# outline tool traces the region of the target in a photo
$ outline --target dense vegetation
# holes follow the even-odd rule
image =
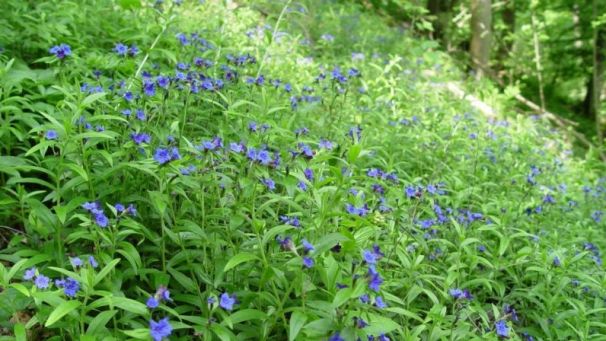
[[[467,101],[452,94],[446,85],[461,81],[466,75],[437,42],[420,38],[414,30],[387,25],[385,19],[362,6],[330,1],[165,1],[99,0],[90,2],[5,0],[0,6],[0,121],[0,339],[13,340],[191,340],[328,340],[603,339],[606,334],[606,278],[600,252],[604,247],[606,188],[605,168],[596,151],[574,152],[567,134],[550,126],[544,117],[521,114],[513,109],[511,96],[480,80],[460,84],[495,108],[496,115],[488,117]]]
[[[573,121],[560,121],[584,133],[592,142],[584,141],[585,145],[594,144],[603,148],[606,105],[602,99],[606,94],[604,83],[606,76],[606,2],[598,0],[414,0],[407,1],[390,0],[356,0],[371,12],[378,12],[396,23],[410,23],[419,31],[437,40],[456,60],[460,68],[469,70],[470,76],[484,75],[489,77],[500,88],[510,93],[518,93],[535,102],[539,111],[552,111]]]

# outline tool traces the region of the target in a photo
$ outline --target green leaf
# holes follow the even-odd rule
[[[89,106],[96,101],[104,97],[105,97],[106,93],[105,92],[101,92],[99,93],[95,93],[88,96],[81,102],[82,107],[87,107]]]
[[[332,303],[334,308],[337,308],[349,300],[352,294],[352,289],[350,288],[344,288],[346,289],[339,290],[335,296]]]
[[[235,335],[232,334],[228,329],[221,325],[217,324],[213,324],[210,328],[215,335],[222,341],[228,341],[235,340]]]
[[[361,150],[361,145],[357,144],[352,146],[351,146],[348,152],[347,159],[348,157],[348,161],[350,164],[355,162],[360,154]]]
[[[388,333],[394,330],[400,330],[400,325],[392,320],[386,317],[381,316],[374,314],[370,314],[369,319],[369,326],[365,329],[368,334],[375,334],[373,335],[379,334]]]
[[[17,323],[16,325],[15,323],[14,329],[15,341],[27,341],[25,325],[21,323]]]
[[[114,259],[103,268],[100,272],[95,275],[93,282],[93,286],[94,286],[100,282],[104,277],[108,275],[113,268],[120,262],[120,259]]]
[[[226,272],[240,264],[251,261],[260,259],[255,255],[250,253],[243,252],[236,255],[230,259],[227,263],[224,268],[224,272]]]
[[[140,340],[146,340],[150,339],[150,332],[148,328],[138,328],[140,329],[136,329],[127,331],[123,331],[123,333],[130,337]]]
[[[307,316],[302,312],[298,311],[294,311],[291,315],[289,326],[289,341],[294,341],[307,320]]]
[[[62,268],[54,267],[49,267],[50,270],[53,270],[63,274],[69,277],[71,277],[79,281],[80,282],[82,282],[82,280],[80,276],[76,273],[72,271],[67,270]]]
[[[142,303],[128,298],[122,297],[110,297],[110,299],[116,307],[118,307],[124,310],[135,314],[142,315],[146,315],[148,312],[146,305]]]
[[[253,309],[244,309],[236,312],[229,316],[232,324],[236,324],[247,321],[252,320],[264,320],[268,317],[266,313],[259,310]]]
[[[21,259],[13,265],[6,276],[5,281],[8,282],[12,279],[14,275],[18,272],[25,263],[28,262],[28,259]]]
[[[117,310],[107,310],[109,311],[104,311],[98,314],[89,324],[87,330],[87,334],[95,334],[101,331],[109,321],[117,312]]]
[[[167,205],[167,201],[164,194],[160,192],[156,191],[149,191],[148,194],[149,192],[150,199],[153,205],[157,212],[161,215],[163,215],[166,209]]]
[[[141,259],[139,253],[136,248],[132,244],[128,242],[123,241],[118,244],[120,248],[116,251],[119,253],[129,262],[132,268],[135,275],[138,274],[139,269],[142,265]]]
[[[192,292],[196,290],[196,285],[194,281],[188,276],[185,275],[181,272],[173,268],[169,267],[167,269],[168,271],[175,280],[182,286],[188,290],[192,291]]]
[[[67,163],[63,165],[70,169],[79,175],[85,180],[83,181],[88,181],[89,179],[87,172],[80,166],[76,164],[71,163]]]
[[[119,5],[124,9],[132,9],[141,8],[141,1],[139,0],[119,0]]]
[[[30,295],[29,289],[22,284],[20,283],[13,283],[9,285],[18,291],[24,295],[24,296],[29,297]]]
[[[64,316],[74,310],[81,306],[81,301],[69,300],[71,301],[66,301],[62,303],[53,310],[46,321],[44,327],[48,327],[52,325],[58,321]]]

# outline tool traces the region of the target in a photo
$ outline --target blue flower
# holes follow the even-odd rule
[[[95,223],[96,224],[100,227],[104,228],[108,226],[109,224],[109,219],[105,216],[104,212],[100,210],[95,210],[97,211],[92,212]]]
[[[312,258],[305,256],[307,257],[303,257],[303,265],[307,268],[312,268],[314,265],[314,260]]]
[[[377,296],[375,299],[375,303],[376,307],[382,309],[387,307],[387,304],[386,304],[381,296]]]
[[[308,187],[306,183],[302,181],[299,181],[297,185],[297,187],[303,191],[306,191]]]
[[[268,165],[271,161],[271,157],[268,151],[266,150],[260,150],[257,154],[256,160],[260,162],[260,163],[264,165]]]
[[[284,250],[295,250],[294,245],[290,236],[286,236],[283,240],[279,235],[278,237],[277,235],[276,240],[280,245],[280,247]]]
[[[383,282],[383,280],[377,271],[376,271],[373,266],[369,267],[368,276],[369,274],[369,280],[368,284],[370,289],[376,292],[380,291],[380,286]]]
[[[92,212],[96,210],[100,210],[101,208],[98,202],[86,202],[80,206],[82,207],[82,208],[90,212]]]
[[[71,55],[71,48],[69,45],[65,44],[62,44],[51,47],[48,51],[53,54],[59,59],[63,59],[66,57]]]
[[[376,254],[369,250],[363,250],[363,251],[362,255],[365,262],[369,264],[376,264],[377,260]]]
[[[354,317],[354,321],[356,328],[357,328],[361,329],[366,327],[367,325],[368,327],[368,323],[361,318]]]
[[[320,148],[328,150],[332,150],[334,147],[333,141],[332,143],[331,141],[324,139],[320,139],[319,146]]]
[[[155,83],[154,83],[150,81],[146,81],[143,83],[143,87],[144,93],[146,96],[150,96],[150,97],[155,95]]]
[[[385,256],[385,254],[381,251],[379,246],[378,244],[374,244],[372,248],[373,250],[373,252],[376,258],[379,259]]]
[[[92,255],[88,257],[89,264],[90,264],[92,268],[97,268],[99,265],[93,256]]]
[[[127,102],[131,102],[134,98],[134,97],[131,91],[128,91],[124,93],[123,97]]]
[[[126,211],[129,215],[134,216],[138,215],[137,214],[137,210],[134,204],[129,204],[129,205],[126,209]]]
[[[162,165],[167,163],[171,161],[172,159],[171,153],[169,150],[161,148],[157,148],[155,152],[153,157],[155,161]]]
[[[125,45],[121,43],[117,43],[113,49],[116,54],[123,57],[127,55],[128,51],[128,47]]]
[[[305,127],[301,127],[303,128],[299,128],[294,131],[296,135],[296,136],[307,135],[309,133],[309,129]]]
[[[190,43],[187,37],[184,33],[180,33],[176,35],[177,38],[183,46],[188,45]]]
[[[275,181],[270,178],[265,178],[260,181],[267,187],[267,189],[274,191],[276,187],[275,186]]]
[[[412,198],[419,197],[422,195],[422,187],[418,186],[417,187],[410,185],[412,186],[407,186],[405,189],[406,196],[410,199]]]
[[[72,266],[72,267],[77,268],[77,267],[81,267],[83,264],[82,260],[78,257],[70,257],[70,262]]]
[[[233,142],[231,143],[230,144],[230,150],[233,152],[238,153],[238,154],[243,152],[245,150],[245,146],[241,143],[237,143]]]
[[[360,207],[356,207],[353,205],[348,203],[347,205],[346,203],[346,210],[349,214],[356,215],[361,217],[365,216],[369,213],[369,209],[367,204],[364,204],[364,205]]]
[[[350,68],[348,71],[348,75],[351,77],[359,77],[361,74],[359,70],[355,68]]]
[[[169,322],[168,318],[165,318],[157,322],[150,318],[150,334],[154,341],[160,341],[165,338],[171,335],[172,331],[172,327]]]
[[[58,138],[58,133],[54,130],[48,130],[45,134],[45,138],[48,140],[54,140]]]
[[[514,322],[519,322],[519,317],[516,310],[510,305],[509,304],[505,304],[503,308],[505,314],[510,314],[511,316],[511,320]]]
[[[597,223],[600,223],[603,215],[603,212],[598,210],[596,211],[595,211],[591,214],[591,218]]]
[[[43,275],[38,275],[35,279],[34,283],[38,289],[44,289],[48,288],[50,283],[50,279],[47,277]]]
[[[66,278],[68,279],[62,280],[56,280],[55,285],[60,288],[63,288],[64,290],[65,295],[72,298],[76,296],[77,293],[80,289],[80,283],[76,280],[70,277]]]
[[[377,183],[371,185],[371,188],[373,192],[383,195],[385,192],[385,188],[381,185]]]
[[[359,297],[359,298],[361,302],[361,303],[366,304],[368,304],[370,301],[370,299],[368,295],[366,294],[364,294]]]
[[[329,341],[344,341],[346,340],[341,337],[339,332],[335,332],[333,335],[332,334],[328,340]]]
[[[151,298],[150,296],[146,302],[146,306],[150,309],[153,309],[158,307],[159,306],[159,302],[155,297],[151,296]]]
[[[304,252],[307,253],[311,252],[315,250],[314,246],[305,239],[304,240],[303,238],[302,243],[304,250]]]
[[[149,144],[151,141],[151,137],[149,134],[145,133],[131,133],[130,137],[134,142],[137,145],[142,145],[140,144],[145,143]]]
[[[184,167],[180,168],[180,173],[183,175],[189,175],[194,172],[196,171],[196,167],[193,165],[189,165],[188,167]]]
[[[23,277],[24,280],[30,280],[36,276],[36,271],[38,270],[34,267],[31,268],[26,270]]]
[[[143,110],[141,109],[137,109],[135,112],[136,118],[141,121],[144,121],[146,118],[146,116]]]
[[[304,175],[308,181],[313,181],[314,179],[314,175],[313,170],[309,169],[311,168],[306,168],[304,171]]]
[[[310,159],[315,155],[315,153],[311,148],[311,147],[306,144],[302,143],[301,143],[298,145],[300,149],[300,154],[304,156],[305,158]]]
[[[495,323],[496,332],[499,337],[501,337],[505,338],[509,337],[509,329],[505,321],[501,320],[500,320]]]
[[[129,49],[129,55],[133,56],[133,57],[137,55],[140,52],[138,47],[134,44],[132,44]]]
[[[462,290],[458,288],[453,288],[455,289],[450,289],[450,295],[455,299],[463,298],[464,296],[463,290]]]
[[[229,311],[233,310],[233,306],[236,302],[235,294],[230,296],[228,293],[223,293],[220,297],[220,301],[219,303],[220,307],[228,311]]]
[[[162,76],[158,76],[156,80],[156,81],[158,85],[159,86],[167,90],[170,84],[170,80],[168,77]]]
[[[114,206],[114,207],[118,213],[120,213],[124,211],[125,209],[124,205],[120,203],[116,203]]]
[[[561,262],[558,256],[555,256],[553,259],[553,264],[555,267],[559,267],[561,266]]]

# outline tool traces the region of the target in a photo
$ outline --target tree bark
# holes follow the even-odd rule
[[[472,34],[470,46],[470,53],[474,70],[476,74],[476,78],[480,78],[484,76],[484,71],[489,69],[489,62],[491,47],[492,35],[492,31],[491,27],[492,23],[492,15],[491,0],[471,0],[471,10],[472,14],[471,19],[471,28]]]
[[[501,13],[502,20],[505,26],[506,27],[499,40],[498,55],[496,59],[497,63],[497,70],[500,75],[506,75],[509,83],[513,83],[513,71],[507,69],[507,61],[509,60],[510,56],[514,54],[514,39],[513,37],[516,31],[516,13],[515,0],[505,0],[504,8]]]
[[[604,75],[606,68],[606,29],[602,26],[595,29],[594,44],[593,66],[592,73],[589,75],[586,87],[587,90],[583,105],[583,113],[589,118],[597,119],[597,115],[600,107],[600,98],[603,90],[604,82]]]
[[[433,38],[440,41],[443,45],[443,46],[448,47],[449,28],[452,15],[452,10],[456,0],[428,0],[427,7],[429,14],[433,17],[432,24],[434,29],[433,34]]]

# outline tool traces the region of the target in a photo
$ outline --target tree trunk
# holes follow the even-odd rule
[[[499,74],[499,76],[506,75],[510,84],[513,82],[513,71],[507,69],[507,61],[509,60],[510,56],[514,54],[514,39],[513,37],[516,31],[516,15],[515,0],[505,0],[505,4],[501,14],[503,22],[506,27],[500,38],[497,60],[497,67]]]
[[[428,0],[427,7],[429,14],[433,17],[432,24],[434,29],[433,34],[433,38],[440,41],[444,47],[448,47],[448,31],[451,19],[452,12],[452,8],[456,0]]]
[[[471,10],[472,14],[471,21],[471,28],[472,34],[470,46],[470,51],[473,67],[476,73],[476,78],[480,78],[484,76],[485,70],[489,70],[489,61],[491,48],[492,32],[491,33],[492,17],[491,0],[471,0]]]
[[[597,115],[600,107],[600,98],[603,90],[604,80],[604,75],[606,68],[606,30],[603,26],[597,28],[594,37],[594,56],[592,73],[589,75],[586,87],[587,90],[583,105],[583,113],[589,118],[597,119]]]

